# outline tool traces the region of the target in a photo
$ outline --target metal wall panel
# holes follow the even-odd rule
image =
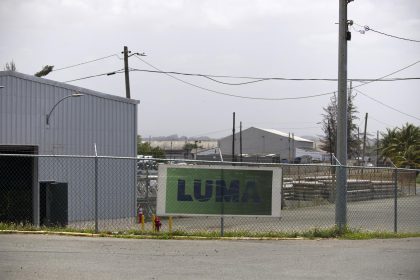
[[[24,145],[37,146],[39,155],[87,155],[91,156],[95,154],[95,143],[99,156],[136,157],[137,113],[137,107],[138,101],[100,93],[86,89],[14,72],[5,71],[0,73],[0,92],[0,145]],[[62,158],[50,159],[39,158],[38,181],[52,181],[68,183],[69,221],[92,218],[92,206],[89,200],[92,196],[92,178],[81,178],[74,166]],[[100,197],[104,206],[110,201],[118,205],[127,205],[112,213],[112,218],[123,217],[134,217],[135,209],[136,162],[132,161],[123,168],[118,170],[110,168],[105,172],[101,172],[101,189],[104,195]],[[77,92],[85,95],[81,97],[65,99],[57,105],[51,115],[49,125],[46,124],[46,116],[60,99]],[[119,195],[115,198],[115,178],[118,178]],[[40,190],[35,185],[35,191]]]
[[[136,106],[138,102],[103,94],[80,88],[12,72],[0,72],[0,82],[5,88],[0,89],[0,144],[27,145],[39,145],[39,154],[76,155],[94,155],[94,143],[96,143],[99,155],[108,156],[136,156]],[[77,91],[85,95],[77,98],[68,98],[57,105],[50,117],[50,125],[46,125],[46,116],[53,106],[62,98],[71,94]]]

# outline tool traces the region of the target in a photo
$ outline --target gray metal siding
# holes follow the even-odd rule
[[[136,157],[137,111],[137,101],[103,94],[89,90],[13,72],[0,72],[0,86],[6,86],[0,90],[0,145],[24,145],[39,146],[38,153],[42,155],[94,155],[94,143],[96,143],[99,156]],[[40,157],[38,161],[38,181],[52,181],[68,183],[69,222],[92,219],[94,212],[92,203],[94,186],[93,159],[44,158]],[[99,202],[100,218],[111,218],[134,217],[135,213],[136,162],[132,160],[128,161],[112,161],[100,160]],[[75,92],[76,90],[86,96],[66,99],[57,106],[50,117],[50,125],[46,126],[46,115],[60,99]]]
[[[96,96],[91,94],[87,91],[79,90],[86,96],[66,99],[55,108],[50,117],[50,125],[46,126],[46,116],[57,101],[64,97],[73,94],[74,90],[27,80],[11,76],[0,76],[0,85],[7,86],[0,90],[0,144],[29,145],[39,145],[39,154],[94,155],[94,143],[96,143],[99,155],[116,156],[136,156],[136,129],[132,129],[136,126],[136,104],[128,103]]]

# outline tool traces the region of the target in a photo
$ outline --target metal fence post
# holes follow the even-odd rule
[[[98,157],[96,143],[94,144],[95,150],[95,176],[94,174],[95,180],[95,189],[94,193],[95,199],[94,197],[95,211],[95,233],[98,233]]]
[[[221,217],[220,224],[221,229],[220,233],[222,238],[224,235],[224,190],[222,187],[222,194],[221,211]],[[224,171],[222,168],[221,173],[221,177],[223,181],[224,179]]]
[[[343,231],[347,225],[347,167],[340,162],[336,157],[335,159],[339,167],[336,166],[336,190],[335,195],[336,193],[335,202],[335,221],[336,225],[339,229],[340,232],[344,232]]]
[[[398,168],[395,169],[394,182],[394,233],[397,233],[398,214],[397,210],[398,190]]]

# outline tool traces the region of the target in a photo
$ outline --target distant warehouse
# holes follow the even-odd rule
[[[136,157],[137,111],[138,101],[110,95],[66,84],[11,71],[0,71],[0,222],[30,222],[36,225],[42,224],[45,219],[54,219],[61,224],[92,220],[97,212],[98,219],[113,219],[134,217],[135,213],[136,164],[135,160],[115,160],[99,158],[96,167],[99,175],[96,182],[98,190],[96,201],[94,196],[95,182],[95,159],[69,156],[94,156],[96,151],[98,156],[127,157]],[[43,155],[41,156],[22,156],[22,154]],[[10,154],[20,154],[20,156],[10,156]]]
[[[267,129],[251,127],[242,131],[242,152],[244,161],[280,162],[292,162],[297,156],[297,150],[301,149],[307,151],[314,149],[314,143],[313,141],[272,129]],[[218,144],[225,160],[230,160],[232,153],[232,135],[219,139]],[[240,134],[236,132],[235,137],[234,153],[237,158],[240,156]]]

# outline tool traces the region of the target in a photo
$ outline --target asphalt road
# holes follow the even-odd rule
[[[0,239],[0,279],[64,279],[168,279],[172,280],[185,279],[382,279],[420,279],[420,238],[381,240],[290,240],[268,241],[188,240],[145,240],[57,236],[49,235],[41,235],[1,234]]]

